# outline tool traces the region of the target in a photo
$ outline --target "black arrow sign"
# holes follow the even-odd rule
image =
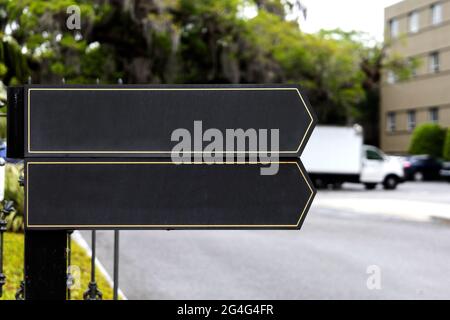
[[[58,161],[48,159],[26,161],[26,228],[31,229],[81,229],[86,228],[111,229],[115,228],[160,229],[256,229],[299,229],[316,193],[302,166],[298,161],[280,161],[278,175],[264,176],[260,174],[261,164],[256,163],[234,164],[178,164],[153,160],[88,160],[82,159]]]
[[[9,145],[15,157],[22,153],[26,161],[26,227],[30,229],[131,228],[240,228],[299,228],[316,193],[297,158],[302,151],[316,123],[316,119],[300,89],[295,86],[269,85],[233,86],[63,86],[55,87],[29,86],[9,89]],[[261,175],[262,164],[257,162],[216,164],[194,163],[174,164],[169,157],[174,144],[171,140],[171,133],[178,128],[191,129],[196,120],[201,120],[205,128],[213,128],[223,132],[229,129],[279,129],[279,160],[270,159],[280,166],[277,175]],[[248,156],[259,152],[258,148],[245,151]]]
[[[304,95],[297,86],[270,85],[230,86],[72,86],[47,87],[34,85],[25,87],[18,101],[24,101],[25,108],[24,139],[24,153],[26,157],[169,157],[174,144],[171,140],[171,135],[174,130],[180,128],[192,129],[194,121],[201,120],[205,129],[216,128],[223,132],[227,129],[279,129],[279,156],[299,156],[314,127],[315,117]],[[259,152],[250,148],[244,153],[254,154]]]
[[[71,229],[300,229],[315,195],[315,190],[298,159],[316,123],[316,119],[300,89],[295,86],[239,86],[63,86],[55,87],[31,86],[8,88],[8,157],[25,158],[25,190],[26,264],[27,278],[25,291],[27,299],[65,297],[66,230]],[[179,164],[172,162],[170,157],[174,146],[172,135],[176,129],[191,129],[200,120],[204,129],[237,130],[279,131],[279,148],[274,150],[272,144],[266,141],[267,150],[271,153],[270,165],[280,165],[275,175],[262,175],[261,167],[268,165],[250,161],[262,152],[259,138],[257,147],[249,142],[248,149],[215,149],[215,153],[228,153],[227,161],[245,153],[245,162],[207,164],[194,162]],[[203,153],[204,146],[194,142],[193,154]],[[50,278],[56,274],[61,274],[52,282]],[[64,231],[41,231],[60,228]],[[275,151],[280,159],[272,156]],[[42,274],[43,269],[51,271]]]

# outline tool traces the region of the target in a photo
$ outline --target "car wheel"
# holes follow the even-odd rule
[[[418,171],[414,173],[413,177],[414,181],[419,181],[419,182],[424,180],[424,174],[422,172]]]
[[[396,189],[396,188],[398,184],[398,178],[395,176],[391,176],[393,175],[386,177],[383,183],[383,185],[384,189],[388,190],[392,190]]]
[[[375,189],[377,184],[373,183],[365,183],[364,186],[365,184],[365,189],[367,190],[371,190]]]

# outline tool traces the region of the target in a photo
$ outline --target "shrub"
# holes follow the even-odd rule
[[[13,201],[14,207],[14,211],[7,216],[7,227],[8,231],[19,232],[23,231],[24,202],[24,192],[23,187],[21,187],[18,180],[21,174],[22,169],[22,165],[6,164],[5,173],[5,193],[4,197],[5,201]]]
[[[446,161],[450,161],[450,128],[448,128],[447,131],[445,140],[444,145],[443,152],[443,156]]]
[[[441,157],[443,148],[445,134],[445,130],[438,125],[429,123],[427,124],[423,124],[419,126],[414,130],[411,141],[409,149],[409,154],[425,154],[433,156],[437,158]]]

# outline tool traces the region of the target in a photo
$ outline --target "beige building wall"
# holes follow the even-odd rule
[[[415,115],[415,126],[423,123],[432,122],[432,114],[437,114],[438,118],[437,123],[444,127],[450,127],[450,0],[406,0],[385,9],[385,41],[389,44],[388,55],[399,56],[406,59],[413,58],[420,62],[413,77],[406,80],[397,80],[392,74],[384,73],[381,91],[380,134],[381,146],[386,152],[397,153],[407,153],[413,127],[408,126],[408,113]],[[432,9],[435,5],[440,6],[442,14],[440,23],[433,24]],[[418,30],[411,32],[409,22],[414,11],[418,16]],[[432,71],[430,65],[433,60],[430,54],[438,54],[438,71]],[[393,25],[398,25],[398,34],[393,37],[391,33]],[[394,117],[395,125],[391,125]]]

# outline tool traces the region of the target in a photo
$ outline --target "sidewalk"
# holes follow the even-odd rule
[[[347,197],[343,198],[333,197],[321,197],[319,193],[314,201],[313,206],[321,208],[344,210],[362,214],[377,214],[393,216],[409,220],[420,221],[430,221],[436,219],[448,220],[450,223],[450,204],[444,203],[439,203],[428,201],[422,201],[399,199],[389,199],[354,197]]]

